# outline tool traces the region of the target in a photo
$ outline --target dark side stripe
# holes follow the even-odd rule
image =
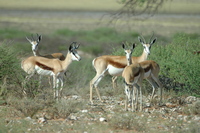
[[[53,68],[47,66],[41,63],[37,62],[36,61],[36,65],[45,70],[48,70],[53,71]]]
[[[128,65],[127,64],[123,64],[118,62],[116,62],[112,60],[108,60],[109,64],[113,65],[115,67],[120,68],[124,68]]]

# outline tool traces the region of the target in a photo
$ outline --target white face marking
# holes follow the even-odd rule
[[[36,72],[40,75],[54,75],[54,73],[53,72],[49,70],[45,70],[37,66],[35,66],[35,68]]]
[[[108,69],[109,67],[108,72],[111,76],[120,76],[122,73],[124,69],[125,68],[117,68],[111,65],[108,65]]]
[[[78,55],[77,51],[73,51],[72,53],[71,51],[72,60],[80,61],[81,59],[82,58]]]
[[[144,48],[144,51],[148,54],[150,54],[150,48],[149,50],[150,46],[149,44],[143,44]]]

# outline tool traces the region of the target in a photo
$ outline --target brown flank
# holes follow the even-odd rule
[[[124,68],[128,65],[127,64],[123,64],[118,62],[116,62],[112,60],[108,60],[109,64],[113,65],[115,67],[120,68]]]

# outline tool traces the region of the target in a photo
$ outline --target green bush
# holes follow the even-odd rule
[[[18,92],[19,90],[18,86],[19,87],[21,87],[21,82],[23,78],[22,77],[22,69],[20,67],[20,62],[18,58],[17,57],[17,51],[16,51],[9,45],[5,43],[4,43],[0,45],[0,94],[1,96],[5,96],[9,91],[14,91]]]
[[[159,64],[161,68],[161,75],[165,75],[164,76],[172,79],[175,84],[179,84],[179,86],[175,88],[178,92],[183,92],[194,95],[200,95],[200,90],[199,92],[200,86],[200,68],[199,70],[200,62],[200,56],[195,54],[194,55],[194,51],[198,51],[200,41],[197,35],[192,34],[178,33],[173,36],[172,41],[172,42],[166,45],[157,45],[152,49],[152,53],[153,53],[150,57],[150,59],[154,60],[159,63]]]

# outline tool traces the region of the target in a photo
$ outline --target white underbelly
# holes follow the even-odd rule
[[[111,65],[108,65],[108,73],[113,76],[121,76],[124,69],[125,68],[117,68]]]
[[[43,69],[37,66],[35,66],[35,68],[36,72],[40,75],[53,75],[53,72],[52,71]]]

